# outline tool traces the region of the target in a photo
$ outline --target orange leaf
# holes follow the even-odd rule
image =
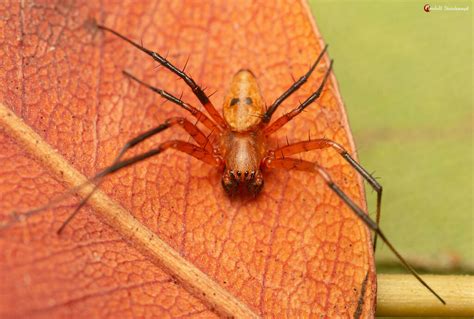
[[[111,176],[101,187],[104,193],[87,205],[58,238],[56,231],[74,207],[73,201],[64,202],[57,208],[41,213],[0,233],[0,272],[4,275],[0,284],[0,317],[210,317],[226,313],[225,306],[202,294],[193,280],[148,253],[159,239],[150,234],[150,244],[131,229],[108,217],[105,203],[111,197],[154,233],[186,260],[206,274],[223,288],[217,295],[229,293],[257,314],[266,317],[303,317],[320,315],[330,317],[373,317],[375,304],[375,273],[368,230],[317,176],[299,172],[272,171],[265,174],[265,188],[256,199],[241,197],[228,199],[220,184],[221,172],[180,153],[170,151]],[[307,70],[323,47],[321,37],[305,4],[298,1],[287,3],[264,2],[257,4],[225,1],[205,2],[150,1],[125,3],[81,4],[50,1],[46,4],[2,3],[1,37],[0,100],[48,144],[57,150],[69,164],[63,167],[51,151],[16,124],[8,126],[13,117],[0,112],[0,210],[3,217],[13,210],[24,210],[43,204],[72,186],[73,167],[88,177],[109,164],[127,140],[175,115],[188,115],[174,105],[164,104],[158,96],[123,77],[121,70],[127,70],[150,83],[174,93],[195,106],[200,104],[181,80],[155,64],[150,58],[117,38],[99,31],[86,22],[92,18],[165,55],[178,66],[183,66],[189,56],[186,71],[211,92],[218,90],[211,99],[219,106],[233,73],[247,67],[257,76],[267,104],[271,103]],[[354,147],[335,79],[332,75],[321,98],[277,133],[272,145],[305,139],[308,135],[333,139],[354,153]],[[365,207],[361,180],[336,152],[315,151],[303,156],[327,168],[334,180],[361,206]],[[316,89],[328,64],[326,59],[306,84],[286,101],[274,118],[291,109]],[[137,149],[137,153],[170,138],[188,139],[180,130],[171,129]],[[96,219],[100,215],[110,226]]]

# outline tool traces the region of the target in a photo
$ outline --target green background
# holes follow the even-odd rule
[[[419,263],[427,267],[427,272],[440,272],[440,267],[448,266],[447,272],[472,273],[474,260],[473,173],[472,40],[472,3],[465,1],[430,2],[431,5],[470,6],[468,12],[423,12],[423,6],[428,1],[331,1],[311,0],[310,5],[325,42],[329,44],[329,54],[335,61],[335,72],[345,104],[361,163],[370,171],[374,171],[384,188],[381,227],[394,245],[415,264]],[[394,271],[389,265],[394,258],[386,246],[379,245],[376,256],[379,273]],[[373,210],[375,199],[374,193],[366,186],[369,201]]]

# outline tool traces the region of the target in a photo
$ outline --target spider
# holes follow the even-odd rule
[[[99,29],[109,32],[125,41],[150,56],[164,67],[175,74],[187,84],[205,109],[208,115],[166,91],[147,84],[124,70],[125,76],[156,93],[187,111],[197,120],[196,125],[184,117],[171,117],[163,123],[129,140],[121,149],[111,165],[102,170],[87,182],[96,183],[91,192],[83,198],[59,229],[59,234],[86,203],[106,176],[139,162],[159,154],[169,149],[174,149],[189,155],[222,171],[221,185],[230,197],[243,190],[256,197],[261,191],[264,185],[263,171],[273,169],[298,170],[314,173],[323,179],[328,187],[375,233],[373,245],[375,251],[377,236],[387,245],[409,272],[437,298],[445,305],[445,302],[417,273],[406,261],[386,237],[379,226],[382,191],[382,187],[340,144],[325,138],[311,139],[272,149],[268,148],[268,138],[299,114],[320,97],[334,64],[332,59],[316,91],[297,107],[272,122],[272,117],[280,104],[305,83],[319,64],[327,50],[326,45],[308,71],[296,81],[266,109],[255,75],[250,70],[242,69],[234,75],[229,90],[224,99],[222,116],[216,109],[202,89],[192,78],[158,53],[148,49],[117,32],[103,25],[96,25]],[[328,172],[319,164],[291,157],[293,155],[314,150],[331,148],[338,152],[369,184],[377,192],[376,221],[372,220],[360,207],[333,182]],[[148,151],[123,160],[125,153],[142,142],[176,125],[181,126],[197,144],[176,140],[167,141]],[[207,135],[197,127],[199,122],[211,132]],[[30,211],[26,215],[30,215],[50,205]],[[67,192],[72,194],[81,185]]]

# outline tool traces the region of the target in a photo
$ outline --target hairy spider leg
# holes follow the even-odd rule
[[[199,100],[203,106],[216,123],[223,128],[227,128],[227,124],[211,102],[208,96],[204,92],[201,87],[197,85],[195,81],[183,71],[179,69],[170,62],[165,58],[156,52],[150,50],[135,42],[121,34],[109,28],[102,25],[97,25],[98,28],[109,32],[122,39],[152,57],[156,61],[182,79],[192,90],[192,91]]]
[[[264,134],[268,136],[273,133],[279,129],[299,114],[308,106],[317,99],[318,99],[327,81],[329,75],[332,69],[333,64],[333,60],[331,60],[329,67],[326,72],[320,85],[316,91],[302,103],[297,107],[291,111],[285,114],[272,123],[264,129]]]
[[[325,46],[319,55],[314,63],[307,72],[306,74],[301,77],[290,86],[290,88],[274,101],[274,102],[268,109],[265,113],[262,118],[262,123],[269,123],[272,116],[282,102],[288,98],[292,94],[300,88],[308,79],[322,58],[328,47],[326,44]]]
[[[202,148],[202,149],[211,154],[213,153],[213,146],[208,142],[208,138],[193,124],[185,118],[179,117],[174,117],[167,120],[162,124],[143,133],[125,143],[110,167],[117,165],[126,152],[138,144],[174,125],[180,125]],[[102,183],[103,179],[106,175],[99,173],[89,180],[95,180],[95,185],[88,195],[82,199],[75,209],[63,223],[56,233],[60,234],[67,225],[76,215]]]
[[[366,180],[377,193],[376,223],[378,225],[379,225],[381,213],[382,187],[371,174],[356,161],[350,155],[343,147],[343,146],[329,139],[313,139],[311,140],[298,142],[282,147],[276,149],[272,151],[274,153],[275,159],[283,159],[288,156],[305,152],[317,149],[333,148]],[[375,252],[378,235],[375,231],[373,248]]]
[[[358,218],[364,222],[368,227],[378,234],[378,235],[382,240],[397,257],[407,270],[416,277],[419,282],[425,287],[444,304],[446,303],[418,274],[412,266],[407,262],[386,237],[378,225],[335,184],[326,170],[322,167],[315,163],[298,159],[290,158],[276,159],[270,156],[264,162],[265,167],[273,169],[297,170],[315,173],[322,177],[329,188],[356,214]]]
[[[153,86],[139,79],[130,73],[126,71],[122,71],[123,74],[132,80],[149,89],[154,92],[159,94],[159,95],[167,100],[172,102],[178,105],[187,111],[212,132],[212,134],[217,134],[221,132],[220,128],[210,119],[203,113],[191,105],[183,101],[175,96],[164,90]]]

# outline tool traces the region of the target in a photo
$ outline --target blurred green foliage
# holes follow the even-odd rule
[[[440,11],[427,13],[422,8],[428,1],[334,1],[310,0],[312,11],[325,42],[329,44],[329,55],[335,59],[335,72],[346,108],[361,162],[369,171],[373,170],[384,187],[382,226],[386,234],[402,253],[412,259],[420,258],[433,266],[457,258],[461,263],[472,264],[474,259],[473,166],[472,34],[472,1],[449,1],[430,3],[431,5],[470,6],[469,11],[455,12]],[[383,244],[378,247],[376,259],[379,264],[395,258]],[[374,194],[366,187],[373,213]],[[378,272],[388,271],[379,267]]]
[[[456,260],[471,269],[474,262],[473,155],[473,120],[472,77],[473,73],[472,40],[472,1],[458,1],[430,2],[432,6],[445,5],[462,7],[471,6],[467,12],[432,11],[427,14],[422,8],[428,1],[334,1],[310,0],[312,11],[326,43],[330,44],[329,53],[335,60],[335,72],[346,108],[361,162],[369,171],[373,169],[384,187],[382,226],[386,234],[399,250],[413,262],[426,263],[428,272],[436,272],[437,267]],[[383,244],[378,247],[376,257],[378,272],[388,272],[387,261],[396,260]],[[370,189],[366,187],[372,213],[375,199]],[[469,272],[468,268],[459,272]]]

